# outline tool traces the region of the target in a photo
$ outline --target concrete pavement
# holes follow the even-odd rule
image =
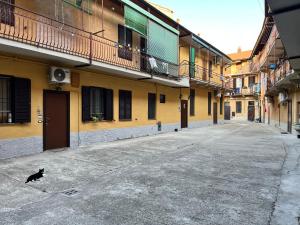
[[[49,151],[38,155],[0,161],[0,224],[92,224],[115,225],[161,225],[208,224],[217,225],[221,224],[232,225],[268,225],[272,222],[271,215],[275,215],[274,207],[279,197],[278,192],[281,179],[283,163],[286,156],[285,146],[280,134],[277,130],[261,124],[239,123],[232,123],[219,126],[187,130],[155,136],[121,141],[83,148],[72,151],[53,152]],[[46,177],[37,182],[25,184],[25,180],[30,174],[37,172],[39,168],[45,168]]]

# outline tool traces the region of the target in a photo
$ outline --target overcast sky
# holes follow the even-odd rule
[[[210,43],[224,52],[228,54],[229,53],[236,52],[238,47],[241,46],[242,50],[250,50],[253,48],[261,29],[264,17],[264,0],[150,0],[150,1],[172,9],[175,13],[174,20],[178,18],[180,19],[180,23],[187,28],[197,34],[200,33],[200,36]]]

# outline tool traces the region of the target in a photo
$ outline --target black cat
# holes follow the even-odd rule
[[[32,175],[28,177],[27,181],[24,183],[26,183],[38,180],[39,179],[42,177],[43,177],[44,173],[44,167],[43,169],[39,169],[39,172]]]

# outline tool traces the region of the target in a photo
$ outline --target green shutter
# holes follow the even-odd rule
[[[190,63],[189,67],[190,77],[193,78],[195,77],[195,48],[191,47],[190,50],[190,60],[189,58]]]
[[[129,28],[145,36],[147,36],[147,30],[148,18],[143,15],[130,7],[126,5],[125,6],[125,25]]]
[[[174,64],[178,64],[178,47],[179,39],[178,35],[170,31],[151,20],[149,20],[148,46],[148,54],[150,55]]]

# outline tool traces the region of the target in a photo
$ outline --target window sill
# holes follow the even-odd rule
[[[133,120],[131,119],[119,119],[120,122],[131,122]]]
[[[95,123],[108,122],[115,122],[115,120],[101,120],[95,121],[91,120],[89,121],[81,121],[84,123]]]

